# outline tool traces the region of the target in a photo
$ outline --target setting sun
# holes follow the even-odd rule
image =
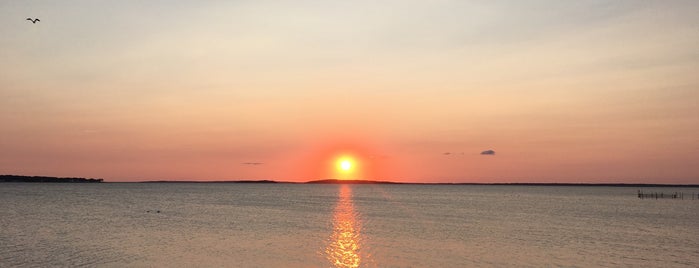
[[[342,154],[335,157],[333,161],[332,168],[335,171],[332,171],[332,177],[336,179],[346,180],[351,179],[361,179],[363,166],[362,161],[354,155]]]
[[[337,161],[337,163],[338,169],[341,171],[348,172],[352,170],[353,166],[353,160],[349,158],[345,157],[341,158]]]
[[[352,165],[352,163],[348,160],[342,160],[340,164],[340,168],[345,171],[349,171],[351,169]]]

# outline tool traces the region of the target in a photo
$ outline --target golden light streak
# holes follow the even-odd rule
[[[326,249],[326,257],[334,267],[340,267],[344,268],[355,267],[359,267],[361,262],[360,251],[360,233],[361,225],[357,218],[357,214],[354,209],[352,199],[352,194],[350,186],[346,185],[341,185],[338,202],[333,217],[333,232],[330,238],[330,241]]]

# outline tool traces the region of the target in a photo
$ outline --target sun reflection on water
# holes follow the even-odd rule
[[[359,267],[361,262],[360,253],[360,233],[361,225],[357,218],[357,213],[355,212],[352,200],[352,191],[350,186],[346,185],[341,185],[338,202],[333,215],[333,232],[328,245],[325,251],[328,259],[334,267]]]

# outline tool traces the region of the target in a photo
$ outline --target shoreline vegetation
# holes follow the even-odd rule
[[[61,177],[39,176],[33,176],[11,175],[0,175],[0,182],[15,182],[38,183],[102,183],[104,179],[98,178],[89,178],[67,177]]]
[[[98,178],[84,178],[62,177],[38,176],[6,175],[0,175],[0,183],[5,182],[22,182],[39,183],[43,182],[54,183],[150,183],[224,183],[261,184],[381,184],[404,185],[475,185],[508,186],[584,186],[593,187],[597,186],[602,187],[676,187],[699,188],[699,184],[661,184],[639,183],[539,183],[535,182],[515,183],[478,183],[474,182],[454,183],[444,183],[428,182],[424,183],[410,182],[376,181],[378,180],[343,180],[333,179],[313,180],[305,182],[295,182],[268,180],[227,180],[205,181],[183,180],[160,180],[148,181],[126,182],[106,182],[102,179]]]

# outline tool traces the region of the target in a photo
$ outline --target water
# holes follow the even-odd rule
[[[685,192],[685,200],[640,200],[635,197],[637,188],[609,187],[455,186],[403,185],[304,185],[282,184],[156,184],[118,183],[90,184],[58,184],[2,183],[0,187],[0,267],[100,266],[104,267],[381,267],[566,266],[597,267],[640,266],[663,267],[699,267],[699,200],[691,200],[691,192],[698,193],[699,189],[646,189],[646,191]]]

